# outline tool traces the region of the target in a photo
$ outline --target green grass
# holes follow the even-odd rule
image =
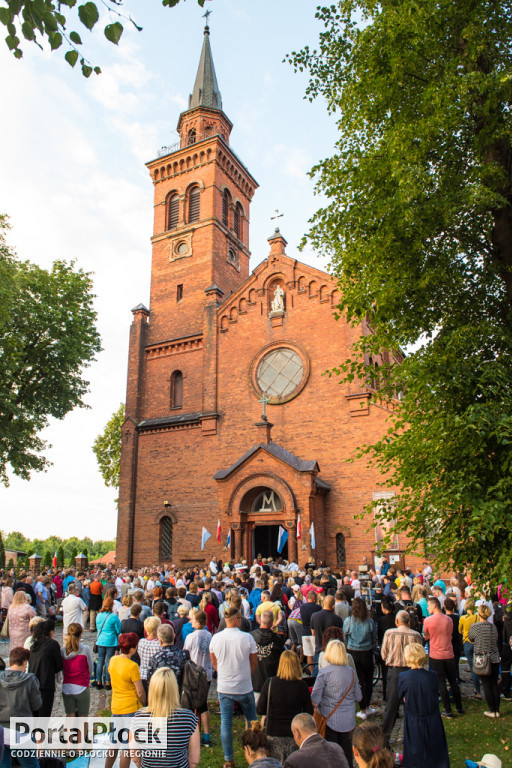
[[[501,701],[501,717],[496,720],[485,717],[483,713],[486,709],[485,701],[464,698],[463,702],[466,714],[462,716],[457,716],[452,720],[443,718],[448,744],[452,768],[464,768],[465,759],[479,761],[485,753],[496,754],[502,761],[504,767],[512,764],[512,702]],[[208,749],[201,747],[201,758],[197,768],[222,768],[224,759],[220,736],[220,716],[215,705],[210,702],[212,747]],[[244,768],[246,763],[241,744],[241,738],[245,728],[245,718],[237,714],[233,720],[233,739],[235,763],[239,768]],[[105,716],[110,715],[110,710],[106,709],[98,713]],[[381,722],[378,717],[375,722]]]
[[[502,760],[504,768],[511,764],[512,742],[512,702],[501,700],[500,711],[501,717],[497,719],[486,718],[483,713],[487,708],[484,700],[465,699],[463,702],[466,714],[462,716],[456,716],[454,720],[443,719],[447,738],[452,768],[463,768],[465,759],[480,761],[485,753],[495,754]]]

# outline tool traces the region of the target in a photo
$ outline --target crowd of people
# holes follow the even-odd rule
[[[465,715],[460,686],[460,658],[466,657],[477,699],[486,698],[485,717],[500,718],[500,699],[512,700],[510,670],[512,659],[512,604],[502,586],[483,595],[460,574],[451,579],[440,579],[426,562],[420,572],[394,570],[384,556],[380,568],[348,572],[258,558],[250,565],[212,560],[208,567],[181,570],[172,564],[132,570],[123,568],[49,569],[36,577],[22,572],[0,574],[2,634],[9,642],[9,665],[0,674],[0,724],[6,733],[0,768],[10,768],[9,718],[12,714],[50,716],[55,704],[56,684],[60,679],[63,710],[70,717],[90,714],[90,687],[111,691],[111,715],[142,719],[152,715],[168,718],[168,768],[196,768],[202,748],[212,747],[208,690],[215,678],[225,768],[234,768],[233,715],[240,710],[248,724],[241,743],[248,764],[257,768],[300,768],[313,759],[317,766],[388,768],[400,763],[407,768],[449,768],[450,762],[442,717],[451,718]],[[392,731],[401,706],[404,714],[403,757],[391,751]],[[378,713],[372,704],[376,666],[382,676],[384,708]],[[22,768],[37,768],[37,756],[22,758]],[[62,620],[63,645],[55,639],[55,622]],[[130,753],[120,754],[121,768],[129,768]],[[83,635],[91,632],[95,639],[94,654]],[[156,763],[142,757],[141,768],[156,768]],[[106,768],[112,768],[116,754],[106,760]]]

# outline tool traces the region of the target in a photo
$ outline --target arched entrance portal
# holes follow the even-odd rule
[[[256,486],[247,492],[242,499],[240,506],[240,512],[245,520],[247,534],[246,541],[248,546],[247,557],[249,562],[258,555],[275,558],[281,555],[284,559],[288,559],[288,542],[285,543],[280,553],[278,552],[279,538],[279,526],[285,527],[283,518],[284,512],[283,500],[276,490],[266,486]]]

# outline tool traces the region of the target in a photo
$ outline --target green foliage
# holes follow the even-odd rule
[[[88,390],[88,382],[82,378],[82,369],[91,363],[100,349],[100,339],[95,327],[96,313],[93,306],[92,280],[90,275],[62,261],[56,261],[49,271],[28,262],[18,261],[6,245],[4,232],[9,228],[5,217],[0,217],[0,481],[8,486],[7,467],[20,477],[28,479],[32,471],[42,471],[50,464],[41,452],[48,446],[38,435],[48,424],[50,417],[61,419],[75,407],[86,407],[83,399]]]
[[[52,556],[49,550],[46,550],[44,553],[42,564],[44,568],[50,567],[52,564]]]
[[[57,3],[52,0],[4,0],[5,6],[0,8],[0,23],[6,27],[8,33],[5,39],[6,44],[16,58],[21,59],[24,53],[20,45],[21,37],[42,47],[41,43],[46,39],[52,51],[61,47],[64,41],[71,47],[64,55],[65,59],[73,68],[80,57],[82,75],[89,77],[92,72],[100,74],[100,67],[91,65],[81,54],[76,46],[82,46],[81,35],[75,30],[69,30],[69,25],[81,24],[87,31],[92,31],[99,19],[98,3],[90,1],[77,6],[75,0],[61,0]],[[139,32],[143,29],[130,16],[122,12],[125,0],[101,0],[111,18],[122,19],[109,22],[104,29],[104,37],[117,46],[124,30],[123,24],[127,22],[133,25]],[[163,7],[175,7],[180,0],[162,0]],[[197,0],[199,6],[203,7],[205,0]],[[63,14],[64,6],[70,10]]]
[[[119,481],[121,450],[121,430],[125,420],[125,407],[122,402],[118,409],[107,423],[103,433],[97,437],[93,445],[93,449],[103,478],[106,486],[117,488],[119,487]]]
[[[5,549],[3,541],[2,533],[0,531],[0,569],[4,569],[5,567]]]
[[[103,540],[93,541],[88,537],[81,539],[74,537],[65,540],[55,535],[50,536],[45,539],[29,539],[19,532],[16,531],[2,535],[6,548],[24,551],[30,555],[35,551],[39,553],[44,552],[50,552],[51,563],[53,560],[53,553],[57,551],[57,562],[59,567],[63,567],[68,562],[79,552],[84,552],[91,560],[101,557],[108,552],[115,549],[116,544],[115,540]]]
[[[324,24],[317,50],[305,49],[289,57],[297,69],[309,71],[308,98],[325,97],[329,111],[337,117],[339,133],[336,155],[320,162],[312,172],[329,203],[313,217],[308,237],[316,248],[331,255],[331,273],[338,278],[341,297],[338,313],[363,329],[350,360],[342,362],[337,370],[351,386],[373,391],[372,401],[389,411],[389,433],[375,445],[362,446],[361,455],[381,469],[384,489],[396,491],[396,499],[383,510],[383,518],[396,521],[396,532],[411,535],[410,548],[422,553],[426,541],[441,565],[458,570],[469,568],[475,580],[500,582],[509,576],[512,543],[512,390],[509,379],[512,363],[512,180],[511,108],[512,93],[512,3],[465,0],[456,3],[414,2],[377,4],[369,0],[341,0],[337,4],[317,9],[317,16]],[[409,350],[403,361],[400,353],[382,350]],[[397,409],[397,394],[404,396]]]
[[[8,562],[6,567],[7,567],[8,570],[12,569],[14,566],[14,562],[12,557],[10,557]]]
[[[71,551],[69,558],[69,565],[74,567],[75,563],[75,558],[78,554],[78,550],[76,546],[74,546]]]

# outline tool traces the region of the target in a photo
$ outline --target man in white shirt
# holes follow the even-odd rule
[[[218,571],[217,563],[213,557],[209,565],[209,569],[212,576],[213,576],[217,575]]]
[[[117,598],[120,599],[122,594],[121,592],[124,582],[123,577],[119,574],[118,574],[115,580],[115,585],[117,589]]]
[[[217,672],[217,685],[221,714],[221,738],[225,762],[230,765],[234,765],[234,757],[232,735],[232,723],[235,701],[239,704],[248,723],[248,728],[257,718],[252,681],[252,674],[258,663],[256,643],[251,634],[239,631],[241,616],[239,609],[232,607],[225,611],[226,629],[213,636],[210,645],[210,655],[212,664]]]
[[[87,609],[87,607],[83,600],[76,594],[77,590],[73,581],[68,587],[68,596],[64,598],[61,604],[60,609],[63,615],[63,638],[67,638],[67,629],[70,623],[77,623],[84,627],[84,613]]]

